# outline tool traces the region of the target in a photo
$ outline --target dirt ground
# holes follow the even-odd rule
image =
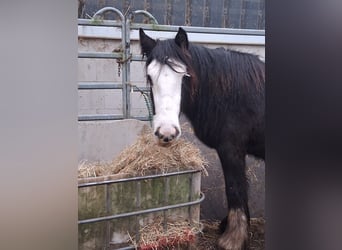
[[[214,250],[219,249],[217,246],[217,241],[220,235],[218,228],[220,221],[202,221],[203,225],[203,234],[200,235],[197,242],[197,249],[202,250]],[[265,228],[265,220],[262,218],[251,218],[249,234],[249,250],[265,250],[265,240],[264,236]]]

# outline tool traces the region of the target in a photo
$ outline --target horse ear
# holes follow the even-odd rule
[[[188,37],[186,31],[182,28],[180,27],[176,36],[175,39],[176,44],[182,48],[188,49],[189,44],[188,39]]]
[[[150,37],[146,35],[142,28],[140,28],[139,31],[140,42],[141,50],[142,54],[146,54],[146,56],[149,56],[151,52],[155,46],[156,45],[156,41]]]

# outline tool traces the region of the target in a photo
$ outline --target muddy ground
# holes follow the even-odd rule
[[[219,233],[218,227],[221,221],[202,221],[203,225],[204,225],[203,229],[203,233],[198,237],[197,244],[197,249],[202,250],[214,250],[219,249],[217,245],[217,241],[220,236],[220,231]],[[265,220],[262,218],[252,218],[250,223],[249,238],[249,250],[265,250]]]

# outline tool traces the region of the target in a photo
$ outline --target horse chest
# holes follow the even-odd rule
[[[192,115],[188,113],[188,114],[183,111],[184,114],[186,115],[190,122],[194,130],[194,133],[199,140],[209,147],[214,148],[219,144],[219,139],[221,131],[213,126],[214,124],[210,122],[212,121],[206,120],[206,119],[202,122]]]

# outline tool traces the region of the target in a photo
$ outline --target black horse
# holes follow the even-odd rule
[[[248,182],[245,170],[245,154],[251,154],[259,158],[265,159],[265,141],[264,137],[265,121],[265,67],[263,62],[255,55],[220,48],[212,49],[189,43],[187,33],[180,27],[175,39],[161,40],[155,40],[146,35],[140,28],[140,43],[143,55],[147,56],[146,67],[147,77],[152,89],[155,112],[153,121],[154,133],[162,145],[169,144],[180,136],[179,113],[183,112],[189,119],[194,129],[196,135],[203,143],[216,150],[220,159],[225,178],[226,194],[228,202],[227,217],[222,220],[220,227],[223,233],[218,242],[219,246],[224,249],[247,249],[249,219],[250,219],[248,204]]]

